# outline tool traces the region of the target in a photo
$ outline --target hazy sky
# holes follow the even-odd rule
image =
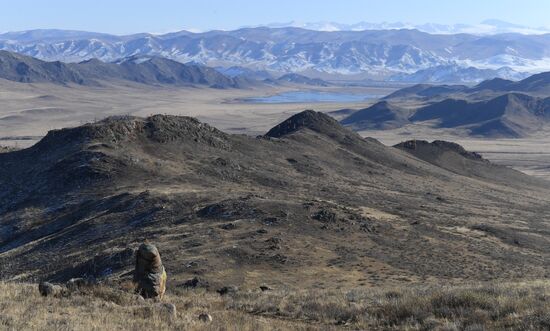
[[[397,21],[416,23],[478,23],[483,20],[493,18],[533,27],[550,26],[550,0],[544,0],[314,0],[180,0],[156,0],[152,1],[136,0],[85,0],[0,0],[0,32],[44,28],[53,28],[83,30],[123,34],[139,32],[148,32],[159,33],[191,28],[201,30],[218,29],[231,29],[247,25],[254,25],[295,20],[303,22],[332,21],[343,23]]]

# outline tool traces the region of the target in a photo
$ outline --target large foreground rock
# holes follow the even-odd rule
[[[139,246],[136,256],[136,262],[134,280],[137,286],[136,292],[145,298],[153,298],[162,299],[166,289],[166,280],[167,276],[157,248],[151,244],[145,243]]]
[[[50,282],[41,282],[39,285],[39,291],[41,295],[46,297],[49,296],[55,296],[53,297],[61,296],[63,292],[63,287],[49,283]]]

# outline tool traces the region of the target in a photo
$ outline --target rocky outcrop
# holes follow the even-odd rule
[[[427,141],[423,140],[410,140],[398,144],[394,146],[401,149],[424,152],[430,151],[432,154],[437,155],[447,151],[449,152],[453,152],[471,160],[483,160],[482,156],[476,152],[472,152],[468,151],[458,144],[453,142],[446,141],[440,140],[436,140],[431,143]]]
[[[58,297],[62,295],[63,293],[63,287],[59,285],[55,285],[51,283],[47,282],[41,282],[38,288],[41,295],[45,297],[49,297],[50,296],[54,297]]]
[[[166,289],[166,280],[167,276],[157,248],[153,244],[144,243],[139,248],[136,255],[136,263],[134,277],[134,281],[136,284],[136,292],[146,298],[162,299]]]

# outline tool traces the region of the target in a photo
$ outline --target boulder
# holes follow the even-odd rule
[[[39,285],[39,291],[41,295],[46,297],[49,296],[57,297],[62,295],[63,293],[63,287],[49,283],[50,282],[41,282]]]
[[[322,209],[312,216],[313,219],[323,222],[327,223],[331,223],[336,222],[337,218],[335,213],[329,210],[325,209]]]
[[[175,305],[170,303],[160,303],[156,305],[156,307],[160,314],[171,318],[176,318],[177,314],[177,310]]]
[[[217,291],[220,295],[233,294],[237,292],[238,291],[238,287],[234,286],[226,286],[219,288]]]
[[[157,248],[153,245],[148,243],[143,243],[139,248],[136,254],[136,262],[134,276],[134,281],[136,284],[136,293],[146,298],[162,299],[166,289],[166,280],[167,276]]]
[[[71,278],[66,284],[67,289],[72,292],[77,291],[92,284],[93,283],[89,280],[82,278]]]
[[[212,322],[212,318],[210,314],[206,313],[201,313],[200,315],[199,313],[198,319],[202,322],[207,323]]]
[[[206,280],[196,277],[193,278],[188,280],[184,282],[181,286],[185,288],[209,288],[209,284]]]
[[[237,228],[236,224],[232,223],[228,223],[221,225],[220,228],[226,230],[232,230]]]

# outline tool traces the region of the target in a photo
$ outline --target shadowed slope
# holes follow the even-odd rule
[[[340,122],[344,125],[348,125],[355,130],[374,129],[389,129],[403,126],[404,124],[408,123],[408,119],[407,119],[409,111],[393,105],[386,101],[381,101],[368,108],[362,109],[355,112]]]
[[[107,63],[94,59],[89,60],[78,63],[46,62],[27,56],[0,50],[0,78],[26,83],[41,82],[48,82],[60,84],[100,85],[102,81],[127,81],[150,85],[175,85],[180,86],[203,85],[220,88],[238,87],[247,83],[246,80],[226,77],[214,69],[202,66],[184,64],[161,57],[140,57],[134,56],[120,60],[115,63]]]

